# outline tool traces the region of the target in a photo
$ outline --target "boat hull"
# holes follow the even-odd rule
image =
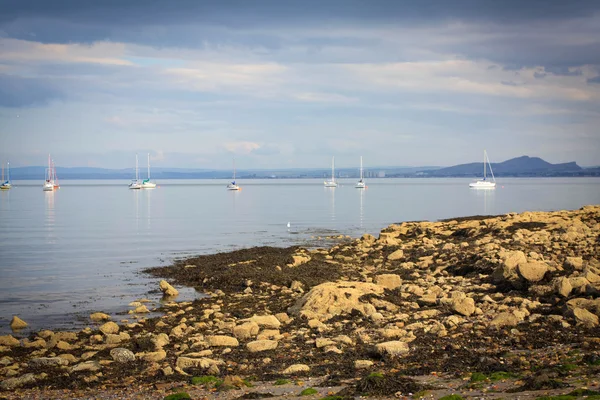
[[[324,187],[336,187],[339,185],[335,182],[329,181],[325,181],[324,183]]]
[[[149,183],[143,183],[141,186],[142,189],[152,189],[156,188],[156,184],[151,182],[147,182]]]
[[[481,181],[476,181],[478,182],[473,182],[469,184],[469,187],[475,189],[495,189],[496,185],[496,183],[495,182]]]

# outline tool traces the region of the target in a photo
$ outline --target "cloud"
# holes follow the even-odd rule
[[[64,94],[55,86],[36,78],[28,78],[4,74],[0,74],[0,107],[8,107],[15,108],[46,104],[51,101],[64,98]]]
[[[587,79],[587,83],[600,84],[600,76],[595,76],[597,77]]]
[[[227,142],[222,145],[228,151],[235,154],[249,154],[257,150],[261,147],[258,143],[243,141],[236,142]]]
[[[359,100],[355,97],[350,97],[335,93],[324,93],[307,92],[303,93],[298,93],[292,96],[296,99],[307,102],[326,103],[354,103]]]

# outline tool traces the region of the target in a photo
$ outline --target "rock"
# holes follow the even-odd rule
[[[513,270],[518,267],[518,265],[527,263],[527,259],[523,251],[511,251],[506,254],[503,265],[507,267],[508,269]]]
[[[508,312],[502,312],[495,317],[490,323],[490,325],[499,328],[506,326],[516,326],[520,322],[519,318],[512,313]]]
[[[177,290],[166,281],[165,280],[161,280],[159,284],[159,287],[161,291],[164,295],[169,296],[176,296],[180,293]]]
[[[274,340],[256,340],[258,341],[253,341],[246,344],[246,349],[252,353],[259,352],[276,349],[278,345],[278,342]]]
[[[374,309],[369,303],[363,303],[359,300],[361,296],[369,294],[383,294],[384,290],[382,286],[376,285],[371,283],[339,281],[340,282],[329,282],[318,285],[312,288],[307,294],[297,301],[295,305],[289,308],[289,312],[294,315],[304,316],[310,319],[326,320],[336,315],[344,314],[348,314],[355,310],[368,316],[366,304]]]
[[[64,366],[70,364],[67,360],[60,357],[41,357],[39,358],[33,358],[28,361],[28,365],[35,367],[43,367],[60,366]]]
[[[600,282],[600,276],[597,274],[588,269],[587,268],[581,276],[582,277],[586,279],[587,279],[587,281],[593,284],[596,284]]]
[[[235,347],[239,346],[238,340],[234,337],[222,335],[214,335],[212,336],[206,336],[206,340],[210,347]]]
[[[505,280],[512,281],[519,279],[516,272],[518,265],[527,263],[527,259],[525,255],[522,251],[512,251],[507,253],[503,257],[504,259],[502,265],[500,266],[493,272],[492,277],[495,281],[500,282]]]
[[[402,249],[398,249],[390,254],[387,258],[388,260],[393,261],[402,259],[404,256],[403,250]]]
[[[564,263],[565,266],[576,270],[582,270],[583,268],[583,261],[582,257],[567,257]]]
[[[556,292],[563,297],[568,297],[572,290],[573,289],[571,284],[568,278],[564,277],[560,277],[555,281],[554,285]]]
[[[34,373],[29,373],[19,377],[15,377],[6,379],[0,382],[0,389],[5,390],[12,390],[23,386],[29,384],[34,383],[36,380]]]
[[[400,276],[396,274],[383,274],[375,277],[375,284],[382,286],[387,289],[394,290],[402,285],[402,280]]]
[[[133,311],[133,313],[149,313],[149,312],[148,308],[144,305],[140,305],[142,306],[136,307]]]
[[[304,285],[299,281],[293,281],[290,286],[290,289],[296,292],[304,293]]]
[[[119,332],[119,326],[115,323],[111,321],[107,322],[100,327],[99,330],[106,335],[109,334],[115,334]]]
[[[94,361],[90,360],[91,361],[86,361],[76,365],[72,367],[70,371],[73,372],[80,372],[87,371],[94,372],[98,371],[102,368],[101,364],[97,361],[93,360]]]
[[[207,358],[192,358],[183,356],[177,357],[176,367],[182,370],[193,367],[196,368],[207,369],[211,367],[212,365],[216,365],[223,364],[223,362]]]
[[[165,350],[161,350],[154,352],[142,353],[138,353],[137,356],[145,361],[152,362],[157,362],[161,361],[165,359],[167,354]]]
[[[406,342],[398,341],[390,341],[382,343],[376,345],[375,348],[378,353],[382,355],[398,356],[399,355],[405,354],[409,352],[409,347]]]
[[[283,374],[288,375],[292,375],[301,373],[308,372],[310,371],[310,367],[308,365],[302,364],[294,364],[285,369],[282,373]]]
[[[134,353],[127,349],[123,348],[115,348],[110,351],[110,353],[111,357],[116,361],[121,363],[125,363],[135,361],[136,358]]]
[[[259,325],[255,322],[248,322],[241,325],[239,325],[233,328],[233,335],[238,339],[243,340],[248,339],[257,335],[259,331]]]
[[[457,313],[465,316],[469,316],[475,312],[475,300],[469,297],[459,298],[452,300],[451,307],[452,310]]]
[[[278,313],[274,316],[281,322],[279,323],[285,324],[289,323],[291,320],[287,313]]]
[[[106,344],[118,344],[124,341],[126,341],[130,339],[130,335],[125,332],[122,332],[117,335],[115,334],[106,334],[104,340]]]
[[[12,347],[19,346],[20,344],[19,340],[18,340],[11,335],[3,335],[5,336],[0,336],[0,346],[5,346]]]
[[[10,325],[11,329],[16,330],[22,329],[28,326],[28,324],[17,316],[13,316],[12,321],[11,319]]]
[[[530,282],[537,282],[543,279],[544,276],[548,270],[548,266],[546,263],[539,261],[534,261],[523,264],[519,264],[517,268],[520,276]]]
[[[98,312],[90,314],[90,318],[91,320],[96,322],[101,321],[110,320],[111,318],[110,316],[104,313]]]
[[[291,267],[296,267],[306,263],[307,262],[311,260],[311,257],[307,255],[303,254],[295,254],[293,255],[292,256],[293,262],[287,266]]]
[[[573,308],[570,312],[570,316],[574,318],[578,325],[582,325],[588,328],[593,328],[599,326],[599,319],[596,315],[585,309],[581,308]]]
[[[259,316],[255,315],[254,316],[244,321],[245,322],[254,322],[260,327],[272,329],[278,329],[281,325],[280,321],[276,317],[272,315]]]
[[[332,340],[327,338],[317,338],[315,344],[317,348],[322,348],[328,346],[333,345],[336,343]]]
[[[361,369],[367,369],[374,365],[373,361],[369,360],[355,360],[354,363],[354,368],[358,370]]]

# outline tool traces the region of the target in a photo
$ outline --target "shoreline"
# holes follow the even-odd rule
[[[251,392],[298,395],[310,377],[321,380],[320,398],[334,390],[347,399],[364,393],[386,397],[408,396],[420,391],[430,399],[457,392],[469,396],[502,397],[515,390],[522,399],[548,394],[562,394],[585,387],[599,390],[597,375],[600,371],[600,337],[597,318],[600,313],[600,263],[596,258],[600,249],[600,206],[586,206],[579,210],[465,217],[439,221],[406,222],[385,227],[377,238],[367,234],[359,239],[349,239],[324,249],[257,247],[175,261],[173,266],[152,268],[146,271],[173,284],[204,290],[209,296],[189,302],[177,302],[176,298],[160,307],[164,315],[146,320],[143,312],[132,312],[126,322],[101,322],[76,333],[40,331],[19,342],[9,335],[0,337],[0,396],[59,398],[67,391],[73,396],[107,396],[134,381],[147,398],[163,398],[174,387],[182,387],[192,395],[232,398]],[[226,391],[212,383],[192,385],[191,378],[212,375],[234,389]],[[263,382],[251,389],[234,376]],[[286,385],[273,385],[277,379],[289,379]],[[131,305],[138,311],[143,311],[144,303]]]

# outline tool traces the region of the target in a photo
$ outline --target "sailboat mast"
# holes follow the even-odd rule
[[[235,182],[236,175],[235,160],[235,158],[233,158],[233,179]]]
[[[147,172],[148,180],[150,180],[150,157],[148,152],[147,159]]]
[[[484,157],[483,161],[484,177],[484,181],[486,178],[486,151],[484,148]]]
[[[334,170],[334,155],[332,158],[332,182],[335,181]]]
[[[11,163],[7,162],[7,181],[10,182],[10,164]]]
[[[138,160],[138,156],[136,153],[136,181],[140,180],[139,179]]]
[[[2,165],[2,182],[4,182],[4,162]]]
[[[362,156],[360,156],[360,179],[362,182],[363,178],[363,163]]]

